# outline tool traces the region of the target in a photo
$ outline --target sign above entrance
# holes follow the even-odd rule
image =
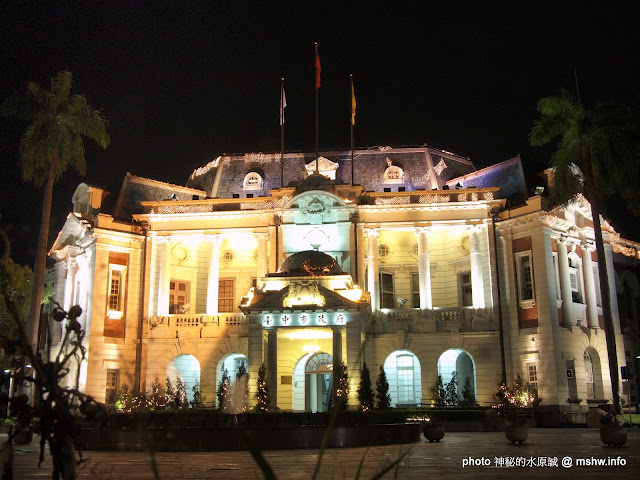
[[[265,314],[261,316],[260,323],[263,327],[310,327],[317,326],[321,327],[330,326],[344,326],[349,320],[349,314],[341,312],[315,312],[311,313],[289,313]]]

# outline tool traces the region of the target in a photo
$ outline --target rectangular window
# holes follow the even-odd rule
[[[473,304],[472,292],[471,273],[469,272],[462,272],[459,276],[460,300],[461,306],[472,306]]]
[[[516,258],[518,291],[520,306],[522,308],[531,308],[534,303],[534,287],[531,251],[525,251],[516,253]]]
[[[124,297],[126,281],[126,265],[110,264],[109,267],[108,290],[108,318],[113,319],[122,319],[124,312]]]
[[[579,272],[577,268],[569,267],[569,275],[572,297],[574,303],[583,303],[582,298],[580,285],[580,281]]]
[[[414,374],[413,357],[409,355],[398,355],[396,359],[397,380],[398,404],[412,404],[415,402],[414,393]]]
[[[218,310],[220,313],[229,312],[235,312],[235,279],[219,279],[219,297]]]
[[[411,273],[411,278],[412,303],[413,308],[420,308],[420,296],[419,277],[419,273]]]
[[[537,391],[538,387],[537,366],[534,364],[529,364],[528,367],[528,382],[531,386],[533,388]]]
[[[182,280],[172,279],[170,281],[170,293],[169,314],[179,314],[190,313],[190,282]]]
[[[119,374],[119,370],[111,369],[107,371],[106,383],[105,398],[105,403],[110,404],[114,404],[117,398],[118,390]]]
[[[380,302],[381,308],[385,308],[390,309],[395,308],[394,290],[393,275],[388,273],[380,273]]]

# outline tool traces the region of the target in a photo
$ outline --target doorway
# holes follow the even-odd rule
[[[333,362],[332,356],[326,353],[316,353],[307,360],[305,371],[305,410],[312,412],[323,412],[328,411],[331,403],[332,384]]]

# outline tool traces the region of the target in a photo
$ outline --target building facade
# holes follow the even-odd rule
[[[582,198],[568,206],[551,208],[543,195],[529,196],[519,156],[478,171],[469,159],[432,147],[386,148],[325,152],[317,159],[310,153],[223,155],[193,172],[184,187],[127,174],[118,193],[81,184],[73,195],[74,208],[51,250],[56,300],[66,308],[78,303],[83,309],[82,324],[86,331],[87,361],[80,368],[81,388],[101,401],[111,402],[122,383],[137,389],[168,377],[185,381],[188,397],[197,382],[208,403],[212,403],[225,368],[232,379],[243,363],[249,371],[249,404],[255,404],[257,371],[264,363],[274,405],[283,410],[326,410],[331,400],[336,367],[344,361],[349,373],[351,405],[355,405],[361,366],[365,360],[375,376],[382,365],[389,381],[392,405],[431,405],[438,375],[445,384],[454,381],[461,401],[464,393],[483,406],[493,402],[503,370],[510,380],[519,375],[537,389],[543,404],[563,423],[582,421],[589,406],[612,401],[590,206]],[[632,367],[638,352],[638,245],[622,239],[605,223],[606,251],[614,309],[618,363]],[[53,345],[62,337],[65,325],[50,324]],[[636,387],[633,379],[626,384],[635,403]]]

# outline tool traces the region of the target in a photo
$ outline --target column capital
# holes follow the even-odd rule
[[[569,238],[568,235],[564,234],[560,234],[557,238],[557,241],[562,244],[565,245],[569,242]]]
[[[581,249],[584,250],[591,252],[595,251],[595,243],[585,239],[580,244]]]
[[[157,236],[156,239],[159,244],[168,244],[172,242],[173,238],[171,235],[166,235],[162,236]]]
[[[261,240],[269,240],[270,236],[269,232],[253,232],[253,236],[254,235],[256,239]]]
[[[219,243],[222,237],[220,233],[217,233],[213,234],[205,234],[204,237],[206,242],[211,243]]]
[[[424,234],[428,235],[431,231],[431,227],[429,226],[416,226],[418,227],[414,227],[414,233],[419,236],[420,234]]]
[[[478,224],[471,224],[466,226],[466,230],[471,233],[479,233],[482,229],[482,225]]]
[[[365,237],[379,237],[380,233],[380,228],[364,228],[364,233]]]

